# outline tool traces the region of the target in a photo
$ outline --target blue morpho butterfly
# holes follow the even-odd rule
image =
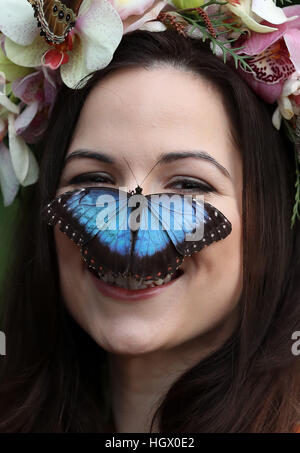
[[[114,277],[120,276],[125,277],[130,275],[137,279],[152,280],[163,279],[169,274],[173,275],[182,263],[184,257],[200,251],[203,247],[227,237],[232,230],[230,221],[216,208],[207,202],[199,203],[195,196],[172,193],[165,193],[142,195],[142,189],[139,183],[134,191],[126,192],[116,188],[96,186],[69,191],[58,196],[43,209],[43,216],[49,225],[59,225],[59,229],[63,232],[80,247],[82,256],[91,270],[99,276],[112,273]]]

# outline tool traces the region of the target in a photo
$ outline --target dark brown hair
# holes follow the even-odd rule
[[[293,331],[300,330],[300,243],[299,224],[292,230],[290,226],[294,196],[294,154],[291,146],[272,125],[271,116],[274,107],[268,106],[257,97],[233,68],[212,54],[208,46],[201,41],[180,36],[174,31],[157,32],[136,31],[125,35],[110,64],[90,78],[85,88],[76,91],[62,87],[42,146],[41,173],[38,187],[28,192],[19,212],[19,227],[14,238],[15,260],[10,266],[1,327],[7,337],[7,355],[0,360],[0,432],[103,432],[109,411],[109,379],[106,363],[106,353],[70,316],[61,297],[53,231],[40,221],[40,210],[55,196],[65,154],[82,107],[89,93],[104,77],[122,68],[139,67],[150,69],[156,64],[163,64],[197,73],[219,92],[230,120],[232,137],[243,158],[243,289],[240,301],[241,313],[238,327],[222,347],[184,373],[171,387],[162,400],[156,414],[160,432],[292,432],[300,421],[299,406],[300,361],[291,351]]]

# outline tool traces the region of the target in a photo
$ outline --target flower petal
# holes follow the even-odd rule
[[[58,83],[59,85],[60,77],[59,72],[50,70],[51,69],[43,67],[41,68],[45,79],[56,91],[57,88]]]
[[[238,3],[226,4],[226,7],[233,13],[237,16],[240,17],[243,22],[249,29],[259,33],[269,33],[278,29],[270,26],[262,25],[255,20],[252,16],[251,5],[251,0],[240,0]]]
[[[34,11],[31,5],[26,0],[1,0],[0,17],[0,31],[6,36],[19,45],[26,46],[32,43],[38,33],[37,21],[34,16]]]
[[[17,118],[14,123],[16,134],[19,135],[28,127],[36,115],[38,111],[39,103],[38,101],[35,101],[23,110],[23,111]]]
[[[24,76],[30,73],[32,69],[22,67],[15,64],[6,57],[0,46],[0,71],[4,72],[6,77],[7,82],[8,81],[14,81],[16,78]]]
[[[82,79],[99,69],[106,67],[110,62],[117,47],[122,39],[123,31],[123,24],[118,14],[111,4],[106,0],[90,0],[82,4],[76,24],[76,32],[74,36],[74,44],[72,52],[69,55],[69,62],[61,66],[61,76],[65,84],[72,89],[83,85],[86,81],[82,81]],[[87,5],[91,6],[87,9]]]
[[[61,66],[60,71],[62,79],[64,84],[73,89],[84,86],[84,83],[88,80],[84,78],[86,78],[90,72],[87,68],[85,62],[85,57],[82,43],[79,36],[75,35],[74,40],[74,46],[72,51],[69,56],[69,62]]]
[[[9,206],[14,200],[17,194],[19,187],[19,182],[16,177],[13,167],[10,153],[6,146],[2,143],[0,143],[0,185],[3,197],[4,206]]]
[[[14,119],[13,114],[10,114],[8,119],[9,139],[9,146],[12,162],[13,168],[15,172],[17,178],[22,186],[27,186],[35,183],[38,179],[39,171],[38,164],[34,155],[23,139],[15,134]]]
[[[8,58],[13,62],[18,65],[26,67],[36,67],[41,66],[41,59],[43,55],[49,48],[49,46],[43,38],[38,35],[35,39],[30,45],[26,46],[22,46],[13,42],[13,41],[7,38],[5,40],[5,51]]]
[[[288,97],[281,96],[278,100],[278,103],[281,115],[286,119],[289,120],[294,116],[294,113],[292,104]]]
[[[147,11],[142,17],[137,19],[137,17],[136,16],[132,16],[127,19],[124,23],[124,34],[133,31],[142,27],[145,23],[149,21],[156,20],[161,10],[166,6],[167,2],[163,0],[156,3],[154,7]]]
[[[110,1],[119,14],[122,19],[123,20],[127,19],[128,16],[135,15],[142,15],[146,10],[152,6],[155,0],[110,0]]]
[[[41,140],[46,129],[48,125],[48,118],[45,111],[42,110],[37,112],[36,116],[34,117],[32,121],[29,125],[20,135],[23,139],[28,145],[37,143]]]
[[[38,179],[39,175],[39,169],[38,164],[34,155],[32,151],[27,146],[28,150],[29,162],[28,168],[28,172],[22,184],[23,187],[29,186],[36,183]]]
[[[289,96],[295,93],[297,93],[300,88],[300,73],[298,77],[299,78],[291,76],[288,80],[286,80],[283,86],[282,95],[285,96]]]
[[[42,57],[42,65],[51,69],[54,70],[58,69],[63,63],[67,62],[69,58],[68,54],[66,54],[57,50],[57,49],[53,48],[46,51],[46,52]]]
[[[17,136],[15,131],[14,124],[14,117],[11,113],[8,117],[8,125],[9,145],[12,159],[12,163],[16,176],[20,183],[24,181],[28,172],[29,164],[29,155],[28,151],[27,146],[21,138]]]
[[[14,117],[11,113],[8,118],[9,146],[12,162],[13,167],[17,178],[22,185],[25,186],[33,184],[37,181],[39,171],[37,162],[32,152],[21,137],[16,135],[14,123]]]
[[[17,114],[19,113],[19,106],[15,104],[6,96],[2,94],[0,96],[0,106],[2,106],[7,110],[10,112]]]
[[[36,100],[37,94],[40,90],[41,81],[42,77],[42,73],[40,71],[36,71],[23,78],[16,79],[12,84],[12,88],[13,94],[27,104],[34,102]]]
[[[162,22],[158,21],[151,21],[147,22],[143,25],[139,27],[140,30],[144,30],[152,32],[158,32],[165,31],[167,28]]]
[[[272,122],[274,126],[277,130],[280,130],[282,119],[282,115],[281,115],[279,107],[278,106],[274,113],[272,117]]]
[[[250,38],[245,42],[244,47],[241,52],[243,52],[249,55],[254,55],[259,54],[278,40],[290,29],[300,29],[300,5],[295,5],[284,8],[285,15],[288,17],[292,17],[298,15],[297,19],[291,22],[287,22],[278,26],[278,30],[272,33],[261,35],[263,34],[257,33],[252,33]],[[264,21],[260,24],[270,24],[266,21]]]
[[[241,17],[246,26],[251,30],[255,32],[261,33],[261,34],[274,32],[275,30],[276,32],[277,28],[264,25],[257,22],[252,18],[250,17]]]
[[[76,28],[80,35],[82,42],[84,51],[86,66],[89,73],[107,66],[110,62],[116,49],[121,41],[123,34],[123,24],[119,15],[108,0],[93,0],[87,13],[77,19]]]
[[[283,36],[287,29],[286,24],[278,25],[278,30],[272,33],[264,34],[252,32],[250,37],[243,44],[243,49],[240,50],[239,53],[244,53],[248,55],[259,55],[265,50],[277,41]]]
[[[300,40],[300,30],[293,29],[289,29],[284,35],[284,39],[289,52],[291,61],[294,65],[297,72],[300,72],[300,44],[299,46]]]
[[[252,0],[252,11],[260,17],[260,18],[265,20],[272,24],[281,24],[296,19],[298,16],[287,17],[284,12],[284,9],[280,7],[277,7],[273,0]]]
[[[254,77],[252,73],[245,72],[244,70],[240,69],[239,72],[241,75],[250,86],[256,94],[266,102],[272,104],[277,101],[282,91],[282,87],[284,82],[280,81],[274,84],[268,84],[264,82],[258,80]]]
[[[291,6],[288,6],[284,8],[283,7],[284,14],[285,12],[286,17],[290,18],[296,16],[298,16],[298,18],[294,20],[290,23],[288,21],[287,26],[290,27],[295,28],[299,28],[300,24],[300,5],[295,5]]]

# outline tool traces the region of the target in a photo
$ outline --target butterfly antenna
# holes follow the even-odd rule
[[[131,168],[128,162],[124,156],[123,157],[123,158],[128,166],[136,182],[138,187],[140,187],[140,186]]]
[[[159,164],[160,160],[158,160],[155,164],[150,170],[143,180],[142,179],[141,186],[145,181],[146,179],[157,165]]]

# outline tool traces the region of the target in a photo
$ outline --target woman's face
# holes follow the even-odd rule
[[[182,267],[184,274],[150,297],[133,300],[123,300],[99,290],[94,277],[88,269],[81,256],[79,248],[55,227],[55,237],[62,293],[67,307],[71,314],[99,345],[109,352],[133,355],[177,347],[190,340],[197,340],[210,334],[211,341],[217,340],[211,332],[221,332],[222,326],[234,324],[239,308],[238,303],[242,288],[242,232],[241,225],[242,165],[240,153],[233,147],[229,132],[229,122],[219,95],[206,81],[191,73],[168,67],[156,67],[150,70],[130,69],[119,71],[109,76],[94,88],[84,105],[67,154],[71,155],[81,149],[90,153],[88,157],[81,157],[78,153],[68,160],[63,170],[57,194],[87,186],[104,185],[117,188],[126,187],[132,191],[137,185],[132,173],[140,183],[161,156],[168,153],[206,152],[212,158],[190,157],[174,158],[156,166],[143,184],[143,194],[171,192],[187,195],[192,181],[193,193],[204,195],[204,199],[221,211],[232,224],[232,232],[224,239],[212,244],[184,260]],[[104,154],[111,158],[111,163],[95,158]],[[123,157],[130,163],[131,172]]]

